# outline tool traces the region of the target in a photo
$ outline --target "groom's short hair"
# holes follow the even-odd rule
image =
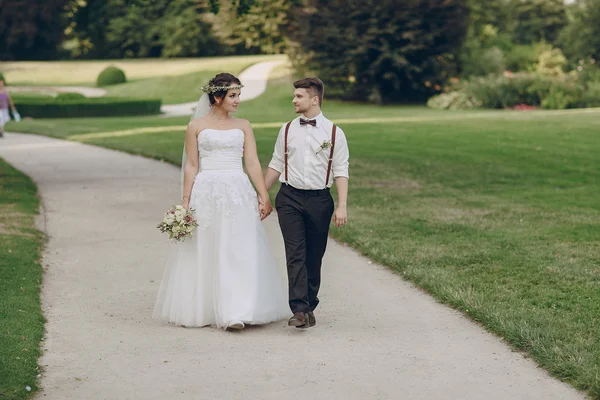
[[[301,88],[307,89],[311,96],[318,96],[319,100],[319,106],[321,106],[323,101],[324,91],[324,84],[319,78],[315,77],[308,77],[301,79],[294,82],[294,86],[296,89]]]

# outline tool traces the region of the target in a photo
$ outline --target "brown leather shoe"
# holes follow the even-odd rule
[[[316,320],[315,316],[313,312],[310,312],[306,314],[307,316],[308,324],[309,325],[305,324],[298,326],[295,327],[297,328],[302,328],[304,329],[315,326],[316,324]]]
[[[315,312],[309,312],[308,314],[309,326],[312,327],[316,325],[316,319],[314,313]]]
[[[308,318],[306,313],[298,312],[297,312],[289,319],[288,324],[289,326],[300,327],[306,325]]]

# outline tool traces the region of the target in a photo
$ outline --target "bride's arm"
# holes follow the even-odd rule
[[[244,149],[244,156],[245,166],[249,176],[253,183],[258,193],[263,204],[269,209],[271,208],[269,196],[266,187],[259,159],[257,153],[256,143],[252,128],[249,122],[247,120],[244,127],[245,136]]]
[[[198,127],[196,123],[190,122],[187,128],[185,140],[186,152],[186,162],[184,168],[184,177],[183,192],[182,205],[187,209],[189,209],[189,203],[193,184],[199,168],[199,158],[197,140]]]

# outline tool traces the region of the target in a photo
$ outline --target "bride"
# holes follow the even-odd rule
[[[201,89],[206,93],[201,98],[187,128],[184,147],[184,159],[182,163],[183,189],[182,205],[187,209],[194,209],[199,226],[191,238],[173,245],[165,269],[154,311],[155,318],[187,327],[198,327],[212,325],[226,329],[243,329],[246,324],[264,324],[284,318],[289,314],[283,281],[269,248],[265,231],[261,223],[272,211],[259,160],[252,128],[248,121],[229,116],[238,109],[242,85],[238,78],[228,73],[220,73]],[[242,155],[248,174],[243,172]],[[256,190],[251,185],[248,175]]]

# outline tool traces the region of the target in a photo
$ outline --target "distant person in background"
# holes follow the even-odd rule
[[[13,112],[16,113],[16,109],[13,102],[8,93],[5,87],[5,82],[4,77],[0,76],[0,137],[3,137],[4,133],[4,125],[10,120],[9,105]]]

